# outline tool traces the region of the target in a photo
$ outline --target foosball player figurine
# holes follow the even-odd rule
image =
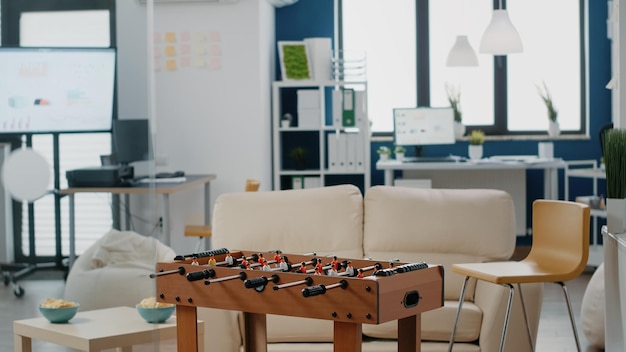
[[[253,270],[253,269],[250,264],[251,263],[247,262],[245,268],[247,270]]]
[[[395,265],[394,262],[389,262],[389,266],[388,267],[389,269],[393,269]]]
[[[315,268],[317,271],[318,267],[320,271],[323,271],[323,266],[321,258],[317,258],[317,261],[315,265]]]
[[[191,263],[192,266],[198,266],[200,265],[197,259],[198,258],[194,256]]]
[[[364,276],[363,270],[362,269],[358,269],[358,272],[357,277],[359,278],[363,278]]]
[[[271,271],[271,268],[267,262],[268,261],[265,261],[262,266],[261,269],[263,271]]]
[[[249,263],[244,254],[241,259],[240,267],[243,269],[246,269],[249,265]]]
[[[347,261],[347,265],[345,270],[348,276],[351,277],[355,276],[355,273],[353,265],[352,265],[351,261]]]
[[[233,266],[234,262],[234,260],[231,254],[229,253],[227,253],[225,257],[225,261],[229,267]]]
[[[277,250],[274,255],[273,258],[275,262],[276,267],[279,267],[280,265],[281,258],[280,253],[281,252]]]
[[[337,256],[333,256],[333,258],[330,263],[332,268],[334,265],[335,269],[339,268],[339,263],[337,259]]]
[[[217,264],[217,262],[214,256],[212,255],[211,255],[208,261],[208,265],[211,266],[216,266]]]
[[[266,261],[262,253],[258,253],[258,259],[257,261],[262,267],[263,265]]]
[[[297,271],[301,273],[306,273],[307,271],[306,264],[305,262],[301,262],[301,264]]]
[[[324,275],[323,271],[321,267],[315,266],[314,276],[315,275]]]
[[[289,266],[287,262],[285,261],[284,257],[281,257],[279,266],[282,270],[283,271],[287,271],[289,270]]]
[[[327,275],[332,276],[337,276],[338,274],[337,268],[337,264],[335,263],[331,263],[331,268],[328,270]]]

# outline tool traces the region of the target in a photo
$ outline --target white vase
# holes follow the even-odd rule
[[[387,154],[379,154],[379,160],[384,161],[388,160],[389,159],[389,155]]]
[[[455,138],[458,140],[462,138],[465,134],[466,130],[466,126],[461,122],[454,121],[454,128]]]
[[[560,126],[558,122],[559,121],[551,121],[550,119],[548,129],[548,133],[549,137],[554,138],[558,137],[560,134]]]
[[[395,157],[397,161],[403,161],[404,159],[405,154],[403,153],[395,153]]]
[[[468,154],[470,159],[473,160],[478,160],[482,158],[483,152],[483,146],[481,145],[469,145],[468,150]]]

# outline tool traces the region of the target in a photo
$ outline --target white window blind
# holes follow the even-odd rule
[[[26,12],[20,17],[20,46],[65,47],[110,47],[109,11],[104,10],[80,11]],[[86,193],[76,195],[76,251],[79,255],[92,243],[112,228],[111,196],[107,194],[96,194]],[[81,134],[63,134],[59,135],[60,176],[61,188],[67,187],[65,172],[72,169],[100,165],[99,155],[111,153],[110,133],[95,133]],[[54,195],[48,195],[35,202],[35,231],[36,255],[55,255]],[[32,136],[33,149],[45,156],[52,169],[53,161],[53,139],[51,135],[44,134]],[[68,220],[69,216],[69,208],[67,198],[61,201],[61,215],[63,254],[69,254],[68,240],[69,232]],[[25,204],[23,211],[22,249],[24,254],[29,255],[28,232],[29,228],[27,208]],[[51,180],[50,189],[54,186]]]

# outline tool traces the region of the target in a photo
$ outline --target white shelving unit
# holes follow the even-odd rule
[[[293,183],[294,178],[303,177],[304,181],[311,180],[312,186],[322,186],[340,183],[352,183],[366,190],[370,185],[370,141],[369,120],[366,109],[367,85],[365,81],[352,82],[338,81],[278,81],[272,83],[273,183],[273,189],[277,190],[294,188]],[[333,91],[347,89],[347,87],[362,92],[364,110],[354,127],[344,127],[339,123],[333,123]],[[362,161],[359,166],[338,168],[329,166],[329,155],[335,155],[329,149],[329,139],[340,134],[349,134],[357,140],[353,144],[358,149]],[[297,98],[300,90],[318,90],[319,110],[314,118],[316,122],[311,124],[309,119],[305,127],[300,127],[303,121],[302,116],[298,116],[298,103]],[[289,157],[290,149],[303,144],[307,144],[307,164],[303,170],[296,170]],[[281,127],[281,117],[287,113],[291,114],[298,123],[292,122],[290,127]]]
[[[592,195],[599,195],[598,190],[598,180],[606,179],[605,172],[598,165],[597,161],[593,160],[582,160],[578,161],[567,161],[568,166],[565,170],[564,187],[565,200],[571,200],[569,194],[569,178],[586,178],[592,180]],[[590,245],[588,265],[593,266],[599,266],[604,260],[603,249],[598,240],[601,235],[600,231],[595,231],[591,234],[592,238],[592,242]],[[591,209],[591,210],[592,225],[592,229],[598,229],[598,218],[607,218],[606,209]]]

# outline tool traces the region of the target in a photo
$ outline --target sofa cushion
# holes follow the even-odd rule
[[[367,190],[364,201],[364,235],[363,244],[365,256],[382,260],[396,258],[402,261],[424,261],[434,264],[441,264],[445,267],[453,263],[468,262],[482,262],[509,259],[513,253],[515,245],[515,218],[513,201],[510,195],[504,191],[487,189],[421,189],[385,186],[375,186]],[[445,280],[445,299],[458,300],[463,280],[461,276],[446,271]],[[473,295],[473,284],[465,294],[468,301]]]
[[[340,185],[311,189],[265,192],[246,192],[223,194],[218,197],[215,203],[212,222],[213,230],[212,239],[214,248],[225,248],[233,250],[247,250],[258,251],[278,249],[286,253],[301,254],[314,252],[320,255],[334,254],[340,257],[353,258],[362,258],[363,198],[358,188],[352,185]],[[267,339],[272,342],[333,342],[333,321],[267,315]]]
[[[214,248],[222,248],[258,251],[279,249],[287,253],[301,254],[315,252],[319,255],[333,254],[344,257],[355,258],[362,257],[363,198],[358,188],[352,185],[341,185],[313,189],[291,190],[268,192],[246,192],[222,194],[217,199],[215,203],[212,222],[213,229],[212,240]]]

